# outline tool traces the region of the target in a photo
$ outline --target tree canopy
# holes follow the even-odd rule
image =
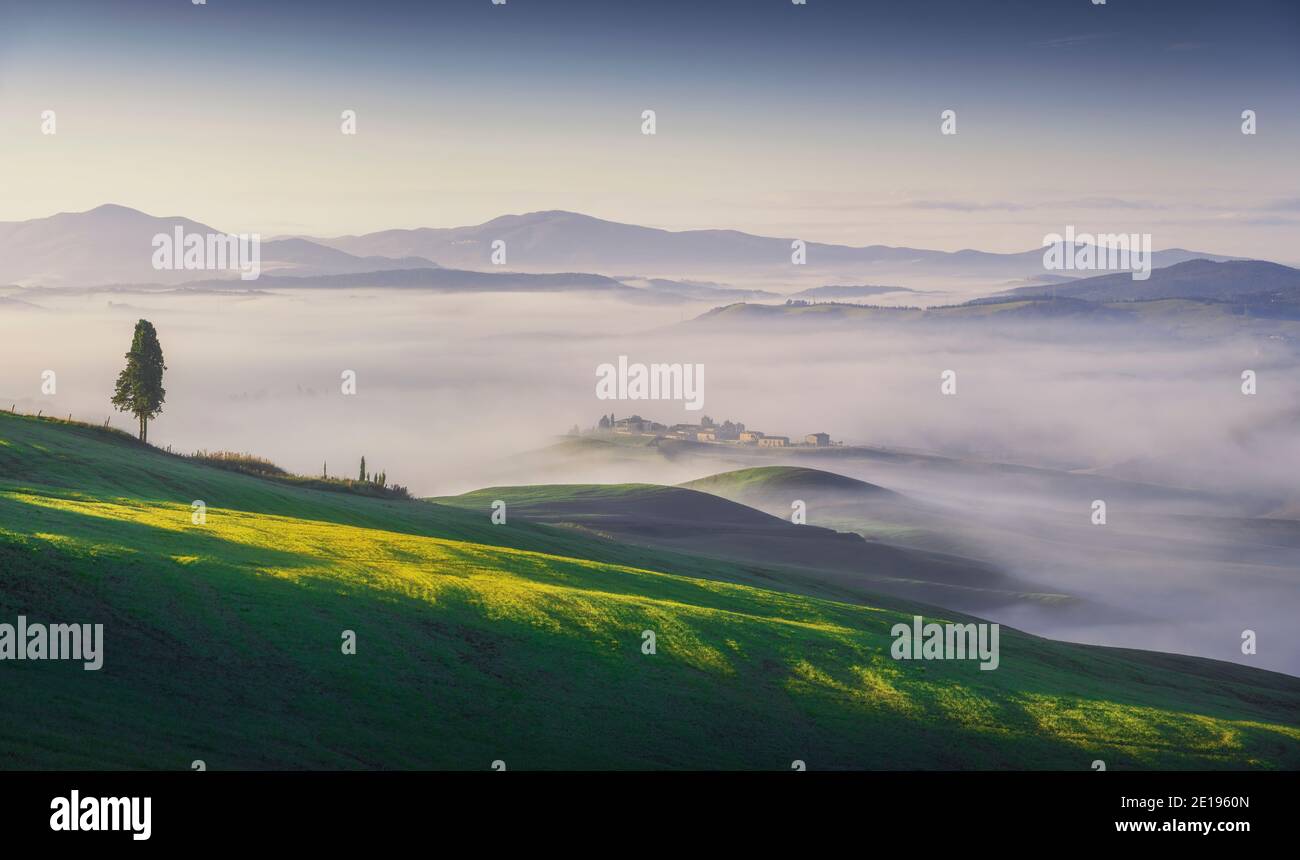
[[[163,373],[166,369],[163,354],[155,329],[149,321],[141,319],[136,324],[130,349],[125,355],[128,363],[119,374],[111,402],[118,410],[133,413],[140,421],[139,439],[147,442],[147,422],[161,412],[166,392],[162,385]]]

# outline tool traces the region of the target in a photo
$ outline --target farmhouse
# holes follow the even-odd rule
[[[612,416],[602,416],[600,427],[603,430],[621,434],[642,434],[655,433],[666,430],[665,425],[645,419],[638,415],[614,420]]]
[[[834,444],[828,433],[811,433],[801,437],[801,441],[791,443],[791,437],[767,434],[761,431],[747,429],[743,423],[725,420],[720,424],[705,414],[697,424],[679,423],[670,426],[635,415],[618,419],[614,414],[601,415],[599,422],[589,432],[600,434],[611,434],[653,437],[656,441],[662,439],[713,444],[731,444],[755,446],[765,448],[808,447],[826,447]]]

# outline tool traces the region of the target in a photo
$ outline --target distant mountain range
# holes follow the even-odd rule
[[[261,247],[263,274],[299,277],[335,276],[412,269],[450,269],[526,273],[574,272],[605,276],[641,289],[706,300],[724,298],[727,288],[709,281],[709,276],[790,270],[792,238],[763,237],[731,230],[670,231],[608,221],[570,212],[548,211],[500,217],[472,227],[389,230],[364,235],[328,238],[294,237],[263,240]],[[217,233],[223,231],[182,216],[158,217],[111,203],[85,212],[0,224],[0,284],[55,286],[91,286],[150,283],[173,284],[224,277],[208,271],[154,270],[152,238],[180,227],[187,233]],[[807,264],[798,270],[801,277],[822,275],[831,280],[967,276],[996,282],[1042,276],[1042,248],[1008,255],[969,250],[949,252],[878,245],[854,247],[810,242],[806,244]],[[1192,259],[1229,260],[1221,255],[1175,249],[1154,252],[1154,267],[1164,267]],[[505,241],[506,267],[494,266],[491,258],[493,241]],[[759,297],[759,291],[745,290],[750,297]]]
[[[828,326],[861,322],[1056,321],[1069,320],[1096,322],[1153,322],[1203,332],[1228,321],[1270,320],[1287,322],[1291,338],[1300,335],[1293,322],[1300,321],[1300,269],[1259,261],[1213,261],[1193,260],[1154,271],[1147,281],[1133,281],[1129,275],[1106,275],[1058,284],[1017,288],[1002,294],[958,304],[933,307],[872,307],[854,303],[793,301],[785,304],[736,303],[714,309],[691,321],[702,325],[779,324],[805,329],[823,329]]]
[[[210,234],[223,232],[185,217],[157,217],[126,207],[108,204],[82,213],[66,213],[20,222],[0,222],[0,284],[55,286],[93,286],[130,283],[174,284],[212,278],[217,274],[238,277],[233,273],[187,270],[153,269],[153,237],[159,233],[171,235],[178,226],[186,233]],[[289,238],[261,242],[261,269],[263,273],[290,272],[301,275],[338,274],[437,266],[433,261],[419,258],[360,257],[303,239]]]
[[[424,256],[445,266],[468,269],[488,267],[493,240],[505,241],[510,267],[527,271],[585,271],[612,274],[619,271],[636,271],[648,275],[691,276],[791,266],[791,243],[798,238],[806,239],[807,268],[875,275],[964,275],[1003,279],[1030,277],[1043,272],[1043,248],[1008,255],[971,250],[949,252],[880,245],[854,247],[814,242],[805,237],[765,237],[732,230],[698,230],[670,231],[604,220],[577,213],[557,210],[502,216],[475,226],[384,231],[357,236],[315,238],[311,240],[355,255]],[[1155,251],[1154,266],[1166,266],[1196,258],[1223,260],[1231,257],[1180,249]]]

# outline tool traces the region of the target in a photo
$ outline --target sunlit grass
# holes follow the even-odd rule
[[[109,645],[104,671],[94,677],[62,666],[2,666],[18,682],[0,687],[0,703],[14,724],[41,728],[0,733],[2,760],[38,766],[186,767],[194,757],[244,767],[483,767],[495,757],[521,767],[786,767],[794,757],[833,767],[1052,767],[1084,770],[1099,756],[1111,767],[1300,767],[1300,686],[1275,676],[1202,660],[1200,674],[1150,668],[1139,656],[1049,642],[1004,629],[1001,668],[986,673],[973,661],[897,662],[889,657],[890,627],[911,617],[910,608],[848,604],[748,584],[739,570],[732,581],[684,575],[651,552],[639,564],[610,562],[598,544],[508,528],[434,506],[332,498],[195,466],[107,440],[0,419],[7,442],[0,454],[0,487],[0,611],[54,620],[105,620]],[[343,657],[338,641],[344,629],[357,632],[358,655]],[[194,524],[191,500],[206,501],[206,522]],[[655,633],[655,654],[641,651],[647,629]],[[555,552],[510,545],[512,541],[563,548]],[[47,438],[53,454],[37,454],[37,442]]]

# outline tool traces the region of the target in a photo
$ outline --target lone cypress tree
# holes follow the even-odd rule
[[[142,319],[136,323],[130,351],[125,354],[127,361],[126,367],[119,374],[111,402],[119,411],[132,412],[140,421],[139,439],[147,443],[147,422],[161,412],[166,390],[162,386],[163,373],[166,368],[162,351],[154,327],[149,321]]]
[[[360,464],[358,481],[365,483],[367,480],[367,474],[366,469],[365,458],[363,455],[361,458]]]

